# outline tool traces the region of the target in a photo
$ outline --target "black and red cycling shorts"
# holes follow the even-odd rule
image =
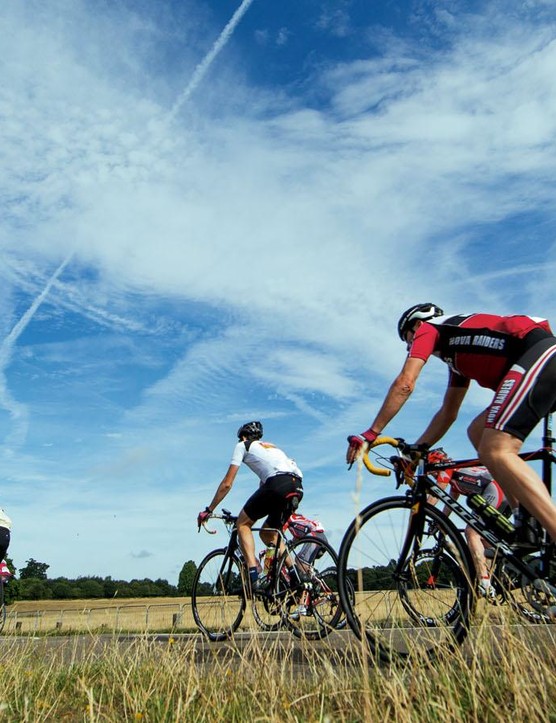
[[[507,432],[518,439],[524,440],[545,415],[556,410],[556,337],[548,336],[530,347],[511,367],[501,382],[490,405],[487,410],[485,427]]]

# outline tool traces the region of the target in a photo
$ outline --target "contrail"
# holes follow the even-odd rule
[[[52,275],[43,290],[35,299],[31,305],[5,338],[0,346],[0,408],[4,408],[10,415],[14,423],[14,430],[7,436],[8,448],[12,445],[22,443],[25,439],[28,427],[27,412],[26,406],[14,400],[8,389],[5,371],[10,361],[14,347],[18,339],[29,323],[40,306],[48,295],[54,283],[67,266],[73,255],[73,251],[60,265]]]
[[[197,66],[189,83],[183,92],[176,101],[169,114],[169,120],[173,119],[184,103],[186,103],[200,83],[214,60],[226,44],[244,15],[255,0],[243,0],[241,4],[223,30],[211,49],[205,57]]]

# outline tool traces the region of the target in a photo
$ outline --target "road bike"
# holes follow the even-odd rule
[[[462,643],[467,635],[477,602],[476,571],[462,531],[454,523],[454,518],[477,531],[491,549],[492,567],[491,573],[498,603],[507,603],[530,622],[552,623],[556,615],[556,551],[554,542],[539,527],[536,539],[526,545],[518,543],[513,525],[492,507],[479,511],[462,505],[438,485],[432,473],[447,469],[480,465],[479,459],[472,459],[431,463],[427,461],[425,449],[396,438],[378,437],[363,458],[364,467],[373,474],[387,476],[394,473],[398,487],[408,485],[407,493],[378,500],[358,514],[346,531],[339,551],[338,578],[340,598],[349,625],[358,637],[367,642],[372,653],[384,662],[425,653],[432,657],[448,647]],[[518,455],[525,461],[541,461],[543,482],[551,492],[552,466],[555,460],[551,422],[550,414],[543,421],[542,448]],[[437,498],[450,510],[450,518],[426,500],[431,496]],[[388,445],[389,454],[383,453],[383,445]]]
[[[264,587],[252,589],[248,569],[239,545],[236,524],[238,518],[225,509],[219,514],[213,514],[210,519],[222,520],[230,537],[227,546],[213,550],[201,562],[194,578],[191,603],[194,619],[200,630],[212,641],[221,641],[231,637],[241,624],[249,601],[255,622],[263,630],[274,631],[284,626],[298,637],[313,640],[323,639],[333,630],[345,625],[345,616],[340,606],[337,579],[337,554],[326,541],[311,536],[289,539],[279,529],[270,568]],[[252,531],[260,531],[262,527],[255,527]]]

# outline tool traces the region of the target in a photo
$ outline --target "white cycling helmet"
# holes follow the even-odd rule
[[[424,303],[415,305],[406,310],[399,319],[398,326],[398,333],[402,341],[405,341],[405,335],[410,327],[418,320],[425,321],[438,316],[442,316],[444,312],[441,308],[432,303]]]

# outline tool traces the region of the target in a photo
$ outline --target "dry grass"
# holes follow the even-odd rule
[[[485,617],[465,646],[431,662],[423,659],[392,667],[374,666],[363,652],[360,644],[347,632],[338,643],[294,643],[293,638],[273,639],[257,636],[242,645],[237,643],[206,645],[199,636],[183,639],[169,636],[156,642],[146,636],[125,643],[115,637],[25,638],[7,637],[0,640],[0,721],[100,721],[141,721],[157,723],[185,721],[217,721],[322,722],[395,721],[417,723],[462,721],[504,723],[509,719],[527,723],[556,721],[555,640],[547,635],[539,637],[524,634],[522,628],[506,624],[494,630]]]

